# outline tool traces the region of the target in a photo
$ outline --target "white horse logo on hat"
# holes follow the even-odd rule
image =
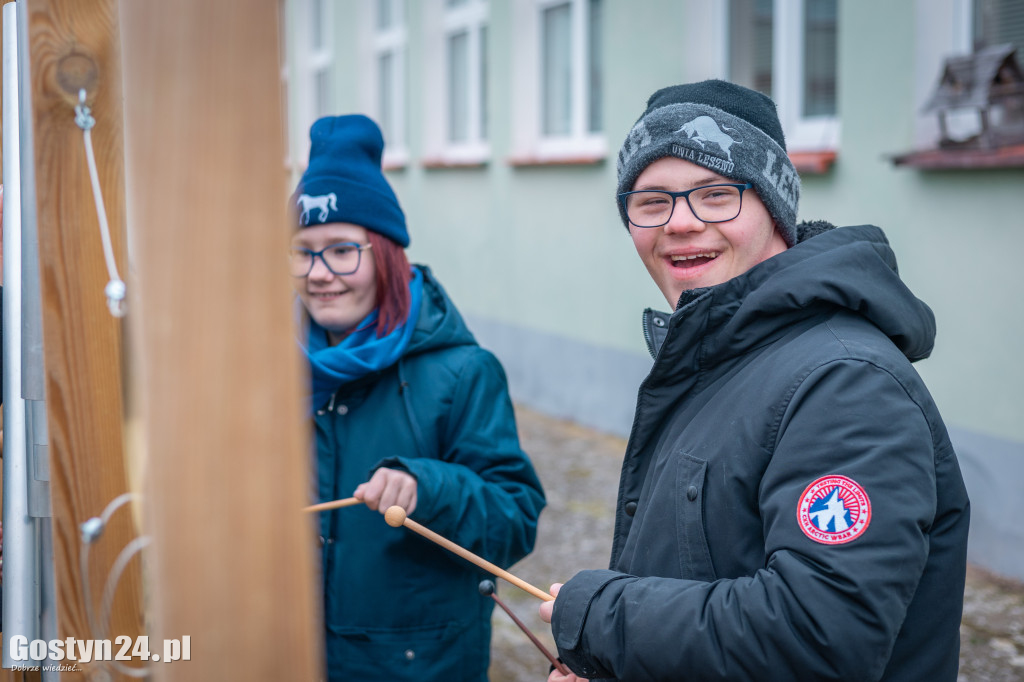
[[[325,195],[313,196],[303,194],[298,197],[297,203],[297,207],[301,207],[302,211],[299,218],[299,222],[304,225],[308,225],[311,211],[315,209],[319,209],[318,221],[322,222],[326,220],[329,214],[329,210],[338,210],[336,194],[332,192]]]
[[[703,148],[705,142],[712,142],[718,145],[726,155],[727,159],[731,162],[730,146],[740,143],[728,135],[723,131],[732,131],[732,128],[721,126],[710,116],[700,116],[683,125],[675,133],[684,133],[688,139],[692,140]]]

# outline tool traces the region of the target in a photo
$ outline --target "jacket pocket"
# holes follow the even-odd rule
[[[676,517],[676,531],[679,550],[680,574],[683,578],[706,581],[714,581],[716,577],[711,558],[705,530],[704,515],[704,502],[707,461],[683,454],[676,458],[677,466],[675,483]]]
[[[449,623],[403,628],[352,628],[328,626],[327,640],[328,654],[328,671],[330,680],[362,680],[377,679],[397,682],[431,680],[481,680],[483,672],[476,669],[481,666],[479,647],[466,640],[476,640],[462,623]]]

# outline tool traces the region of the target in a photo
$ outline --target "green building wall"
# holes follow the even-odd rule
[[[667,308],[635,252],[614,206],[615,155],[652,91],[673,83],[725,75],[708,71],[701,56],[721,46],[687,29],[692,13],[708,11],[704,0],[605,0],[603,116],[609,154],[602,162],[582,165],[512,166],[514,41],[510,0],[491,0],[489,12],[489,63],[490,161],[477,168],[427,168],[420,162],[424,141],[417,113],[423,101],[443,94],[422,73],[421,2],[407,2],[408,47],[406,108],[409,163],[388,173],[409,220],[412,260],[429,264],[462,310],[482,344],[494,350],[507,369],[514,398],[550,413],[625,436],[629,430],[637,388],[650,364],[639,323],[644,307]],[[802,176],[801,219],[822,218],[838,224],[874,223],[885,229],[896,251],[903,279],[935,312],[939,333],[933,357],[917,364],[953,433],[975,506],[972,554],[997,571],[1024,578],[1024,533],[999,517],[1023,512],[1011,482],[1024,476],[1024,367],[1017,354],[1024,334],[1024,269],[1019,264],[1024,244],[1024,168],[923,171],[893,164],[890,157],[914,149],[921,77],[914,66],[923,41],[930,39],[921,1],[839,0],[839,106],[842,128],[837,160],[828,173]],[[338,0],[334,17],[336,114],[359,110],[358,83],[370,73],[357,51],[359,0]],[[293,147],[307,133],[292,126]]]

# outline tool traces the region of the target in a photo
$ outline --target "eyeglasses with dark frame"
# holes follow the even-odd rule
[[[328,246],[316,252],[303,247],[290,247],[289,252],[289,266],[292,277],[305,277],[309,275],[317,257],[321,259],[329,271],[336,276],[343,276],[355,273],[361,264],[361,251],[372,248],[371,244],[362,245],[355,242],[339,242]]]
[[[744,191],[753,187],[752,183],[721,183],[694,188],[686,191],[642,190],[620,193],[618,197],[629,220],[633,225],[643,228],[651,228],[664,226],[671,220],[678,198],[683,197],[696,218],[704,223],[720,223],[736,219],[742,208],[742,196]]]

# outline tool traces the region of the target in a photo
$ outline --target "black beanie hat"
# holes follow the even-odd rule
[[[360,114],[322,117],[312,125],[310,132],[311,145],[308,165],[293,196],[293,201],[297,208],[299,227],[339,222],[351,223],[386,236],[406,248],[410,241],[403,212],[393,191],[382,171],[381,164],[384,142],[380,129],[372,120]]]
[[[649,98],[646,109],[627,136],[618,157],[618,193],[631,191],[637,178],[648,165],[663,157],[676,157],[709,169],[725,177],[752,184],[788,246],[796,243],[796,219],[800,188],[800,179],[786,152],[785,140],[774,102],[764,94],[726,81],[708,80],[702,82],[671,86],[658,90]],[[628,228],[628,220],[622,204],[618,201],[621,218]]]

